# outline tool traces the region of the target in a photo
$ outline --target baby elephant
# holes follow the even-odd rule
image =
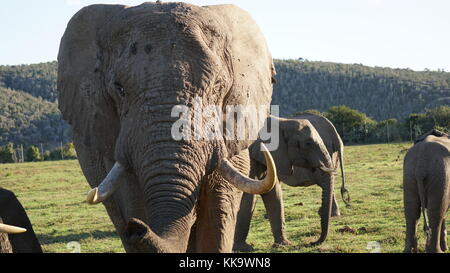
[[[293,187],[304,187],[318,184],[322,189],[322,203],[319,213],[321,221],[321,234],[315,245],[322,243],[326,239],[329,229],[330,216],[339,216],[339,211],[333,190],[336,170],[340,163],[343,185],[341,189],[342,194],[346,193],[344,185],[343,154],[343,143],[331,122],[324,117],[308,113],[304,113],[292,119],[287,119],[272,117],[267,119],[266,126],[272,130],[279,130],[279,146],[271,153],[277,167],[278,176],[281,182]],[[278,183],[271,191],[261,196],[267,211],[275,242],[274,246],[288,245],[292,243],[287,238],[285,231],[284,207],[281,187]],[[234,251],[253,251],[252,246],[246,243],[255,202],[254,195],[244,193],[237,220],[234,242]],[[255,178],[263,177],[265,172],[265,165],[258,145],[261,140],[257,140],[250,148],[251,166],[251,176]]]
[[[404,197],[404,210],[406,221],[406,240],[404,252],[417,252],[416,225],[422,211],[424,219],[424,228],[427,235],[426,252],[440,253],[447,250],[445,222],[445,215],[449,208],[450,202],[450,137],[435,130],[433,130],[422,137],[407,153],[404,160],[404,175],[403,179]]]
[[[0,188],[0,253],[41,253],[42,251],[41,247],[35,234],[29,219],[23,207],[14,194],[10,191]]]

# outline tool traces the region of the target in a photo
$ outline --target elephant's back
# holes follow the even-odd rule
[[[412,147],[410,148],[405,156],[404,163],[404,171],[405,175],[411,175],[418,179],[422,180],[428,177],[433,177],[440,173],[450,173],[450,141],[441,139],[441,137],[429,136],[422,141],[417,143]]]

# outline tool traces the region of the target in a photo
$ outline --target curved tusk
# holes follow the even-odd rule
[[[337,170],[335,168],[333,169],[334,168],[329,168],[324,166],[320,166],[322,167],[319,167],[319,169],[327,173],[329,173],[333,175],[337,174]]]
[[[104,201],[109,198],[120,185],[121,177],[125,172],[125,168],[117,161],[107,176],[98,187],[93,189],[88,193],[87,198],[87,203],[92,204],[90,205],[98,204]]]
[[[237,188],[244,192],[251,194],[263,194],[268,192],[273,189],[273,188],[278,181],[276,167],[272,157],[270,153],[267,149],[265,145],[261,142],[261,150],[264,155],[266,161],[267,171],[266,177],[262,180],[252,179],[248,177],[243,175],[226,159],[222,160],[217,169],[218,173],[226,179]]]
[[[27,231],[27,229],[14,226],[4,224],[0,224],[0,233],[13,234],[18,234],[23,233]]]

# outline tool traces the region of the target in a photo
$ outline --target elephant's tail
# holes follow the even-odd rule
[[[341,147],[339,147],[339,160],[340,164],[342,181],[341,190],[341,195],[342,199],[348,208],[349,206],[350,208],[350,195],[348,191],[345,187],[345,175],[344,171],[343,152],[343,144],[341,141]]]

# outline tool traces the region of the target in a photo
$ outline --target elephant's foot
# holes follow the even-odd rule
[[[322,237],[322,235],[318,240],[310,243],[309,244],[310,247],[315,247],[321,245],[326,239],[326,237]]]
[[[417,253],[417,248],[409,247],[405,247],[403,251],[403,253]]]
[[[332,210],[331,215],[331,217],[337,217],[341,216],[340,211],[338,210]]]
[[[427,250],[427,253],[445,253],[439,248],[441,247],[435,249],[431,249]]]
[[[242,243],[235,243],[235,244],[233,248],[233,252],[250,252],[254,251],[254,250],[253,246],[245,242],[240,242]]]
[[[285,248],[285,247],[293,245],[294,244],[287,239],[282,239],[284,240],[276,241],[272,246],[272,248]]]

